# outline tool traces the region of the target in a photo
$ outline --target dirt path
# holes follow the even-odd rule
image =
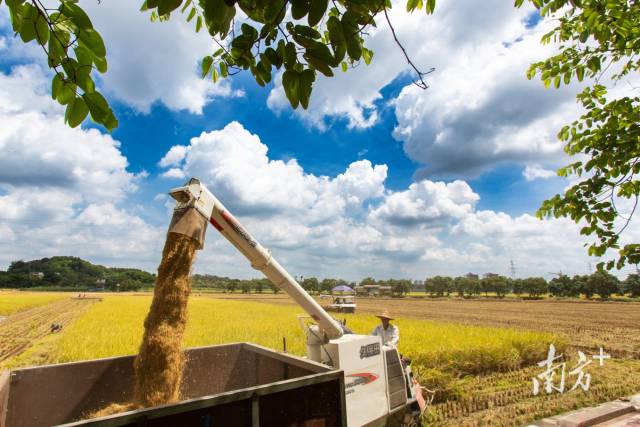
[[[63,329],[95,301],[97,299],[75,299],[69,298],[20,312],[7,318],[0,323],[0,362],[17,355],[24,351],[35,341],[51,333],[50,329],[51,323],[59,323],[63,325]]]

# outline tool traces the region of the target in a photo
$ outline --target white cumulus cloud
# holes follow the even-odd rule
[[[401,190],[392,190],[385,185],[387,165],[373,165],[367,160],[355,161],[334,177],[311,175],[294,159],[285,161],[270,158],[267,146],[237,122],[232,122],[222,129],[203,133],[181,148],[172,147],[168,153],[183,160],[166,162],[168,171],[179,167],[185,176],[197,176],[244,224],[259,241],[273,250],[273,254],[294,275],[338,276],[355,280],[366,276],[423,278],[435,274],[462,274],[469,271],[507,274],[510,260],[517,263],[519,274],[546,275],[550,270],[584,274],[589,261],[578,226],[568,220],[539,220],[529,215],[513,216],[503,212],[476,209],[480,197],[466,181],[458,180],[449,182],[421,179]],[[197,271],[248,277],[257,275],[244,260],[225,240],[210,232],[205,248],[198,258]]]
[[[47,78],[36,65],[15,67],[9,74],[0,73],[0,237],[0,266],[5,267],[10,261],[56,255],[74,255],[112,264],[141,266],[152,270],[156,265],[162,233],[122,206],[146,174],[135,174],[128,170],[128,162],[120,150],[120,144],[110,136],[93,129],[69,128],[63,121],[63,109],[52,101],[48,93]]]
[[[557,175],[555,171],[542,168],[539,164],[533,164],[531,165],[527,165],[523,171],[523,175],[527,181],[532,181],[538,179],[547,179],[553,177]]]

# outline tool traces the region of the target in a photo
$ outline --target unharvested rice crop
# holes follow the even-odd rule
[[[395,321],[401,330],[400,351],[413,359],[418,371],[423,368],[439,368],[455,376],[465,374],[507,370],[544,359],[549,343],[553,342],[559,350],[565,347],[565,342],[552,334],[501,328],[480,327],[411,319],[400,319]],[[187,347],[247,341],[277,349],[282,349],[282,337],[287,339],[287,351],[300,355],[305,355],[305,338],[296,316],[304,313],[298,307],[239,301],[214,299],[206,297],[190,297],[187,325],[183,345]],[[143,296],[112,296],[105,298],[103,302],[93,306],[73,325],[67,329],[59,343],[54,359],[59,362],[63,362],[136,353],[142,337],[144,317],[148,310],[151,298]],[[375,316],[358,315],[340,315],[340,319],[346,318],[348,326],[357,333],[369,334],[379,321]]]
[[[9,316],[18,312],[50,303],[54,301],[69,297],[69,294],[49,293],[33,293],[11,292],[0,292],[0,316]]]

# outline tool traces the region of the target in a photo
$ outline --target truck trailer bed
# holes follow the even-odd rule
[[[255,426],[346,427],[344,376],[342,371],[335,371],[324,365],[248,343],[240,343],[189,349],[186,353],[187,360],[181,390],[182,401],[173,404],[143,409],[91,420],[82,420],[85,416],[114,403],[127,403],[131,401],[134,382],[133,369],[134,356],[128,356],[21,369],[0,374],[0,427],[24,427],[57,425],[72,426],[165,426],[188,425],[207,427],[212,426]]]

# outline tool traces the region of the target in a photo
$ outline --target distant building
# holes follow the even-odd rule
[[[468,273],[464,276],[471,279],[477,279],[475,280],[479,279],[479,275],[474,273]]]
[[[499,274],[491,273],[486,273],[482,276],[485,278],[488,278],[499,277]]]
[[[106,279],[97,279],[96,282],[96,289],[100,290],[104,290],[106,282]]]
[[[364,285],[362,286],[356,286],[354,290],[355,290],[357,296],[392,296],[392,286],[370,285]]]
[[[42,272],[31,272],[30,275],[32,278],[40,280],[41,279],[43,279],[44,275],[44,273]]]
[[[423,280],[414,280],[412,284],[412,291],[417,292],[424,292],[425,290],[425,281]]]

